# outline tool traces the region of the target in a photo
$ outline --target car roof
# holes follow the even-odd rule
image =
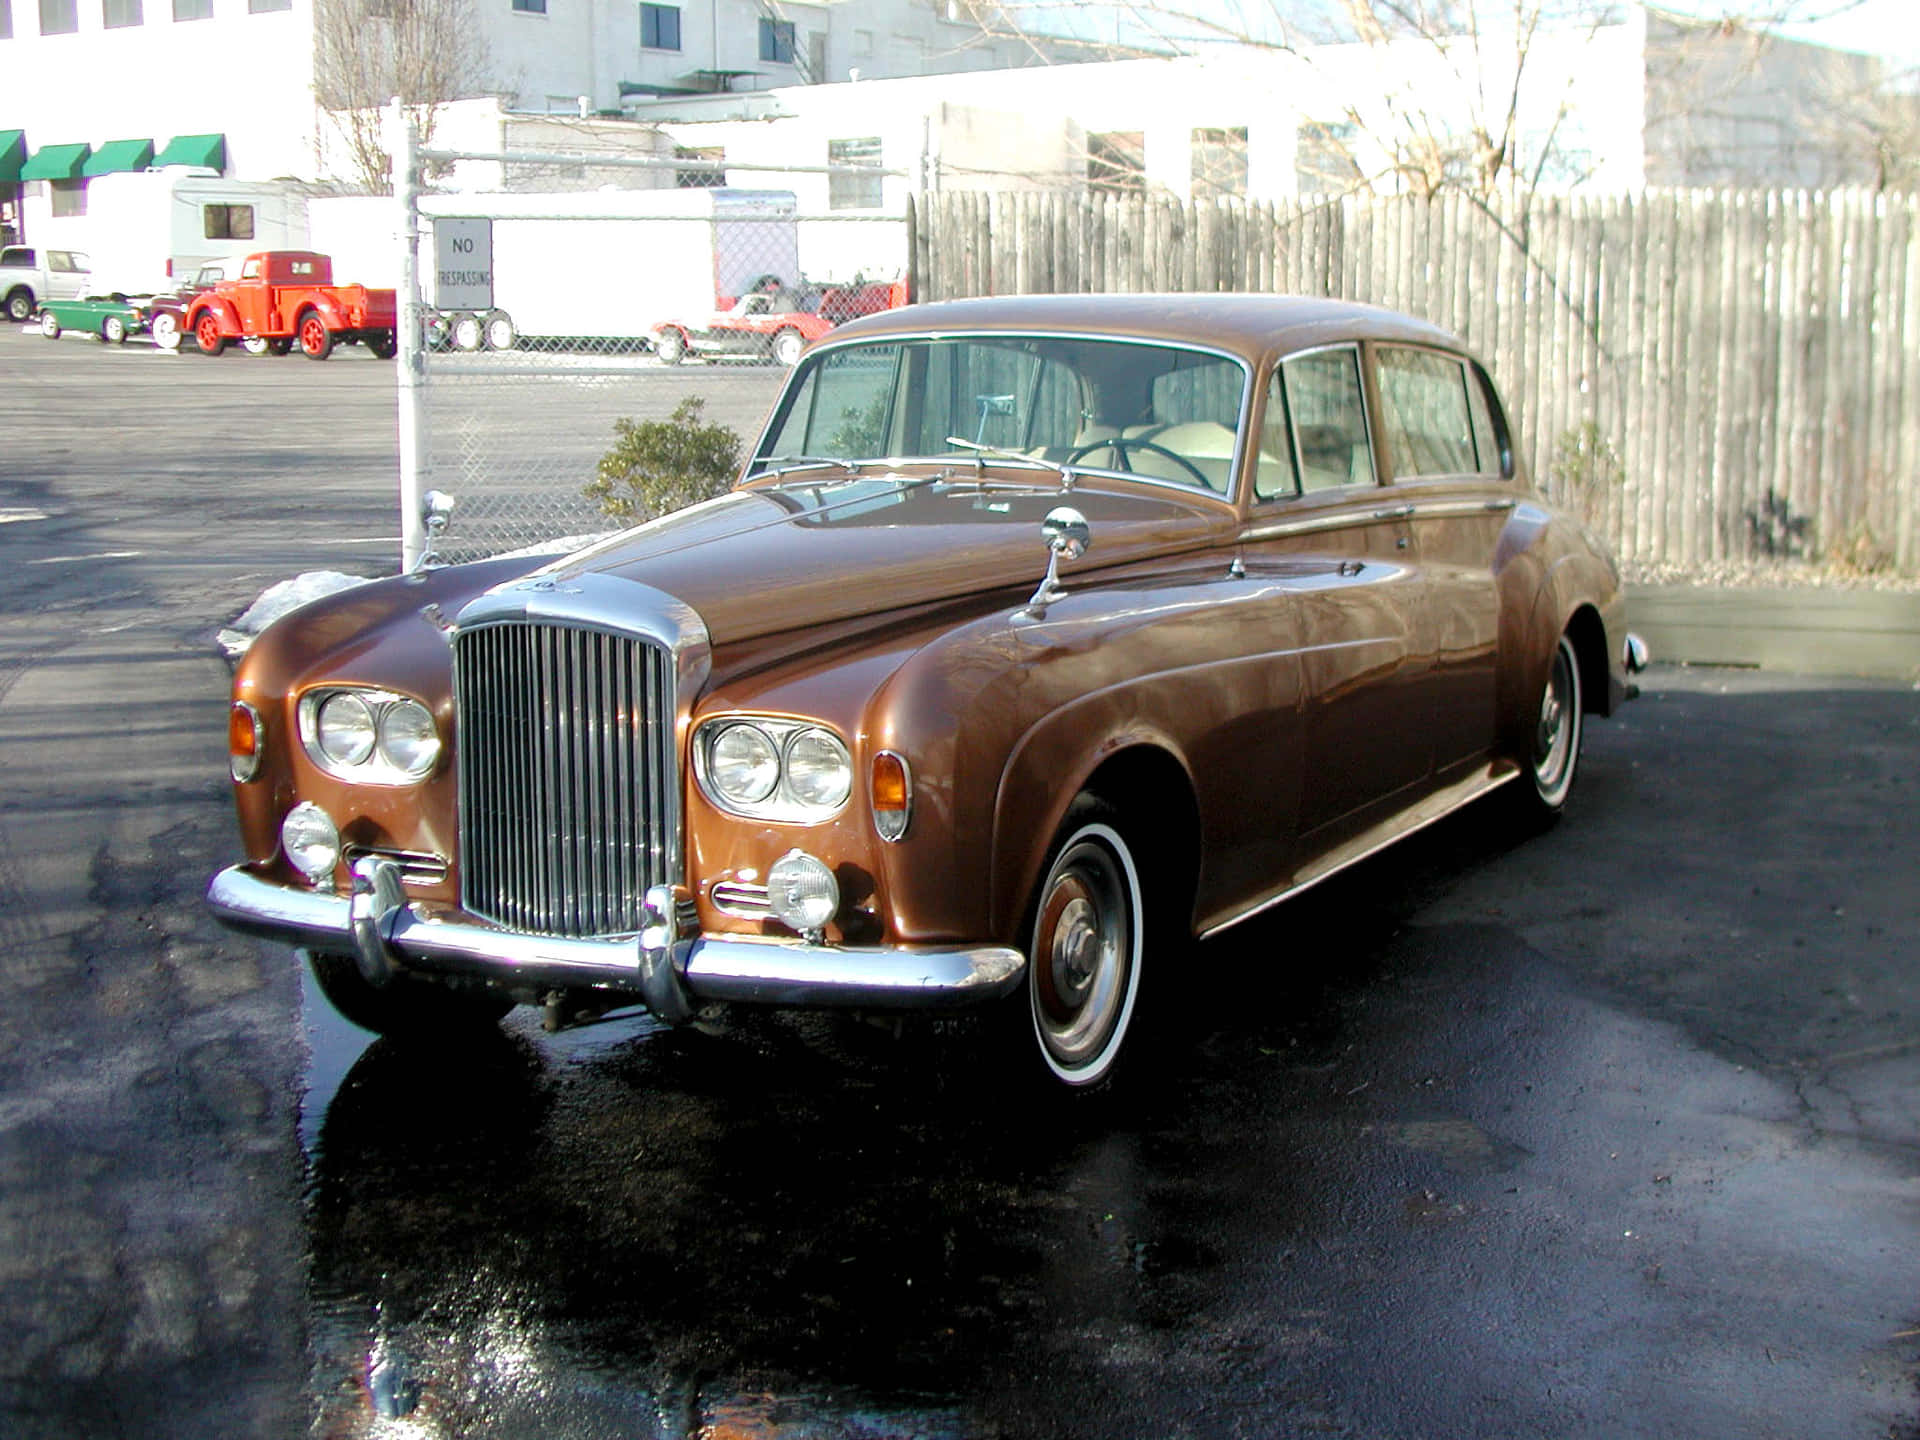
[[[1209,345],[1256,361],[1347,340],[1401,341],[1468,353],[1458,338],[1442,328],[1401,313],[1356,302],[1303,296],[1206,292],[1145,294],[1047,295],[961,299],[914,305],[850,321],[834,332],[833,341],[930,332],[1031,331],[1123,336]]]

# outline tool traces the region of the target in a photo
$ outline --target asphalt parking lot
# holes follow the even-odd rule
[[[1618,720],[1590,725],[1582,784],[1563,824],[1528,838],[1473,810],[1208,947],[1159,990],[1173,1017],[1161,1055],[1096,1107],[1039,1104],[984,1071],[967,1025],[902,1029],[748,1014],[713,1034],[662,1031],[640,1016],[555,1037],[516,1017],[496,1042],[453,1053],[369,1042],[308,994],[290,952],[222,932],[200,904],[206,879],[235,849],[223,751],[226,672],[212,637],[270,583],[315,568],[375,574],[395,563],[392,368],[349,350],[332,360],[172,357],[0,329],[0,957],[13,985],[0,1022],[0,1432],[10,1436],[996,1437],[1265,1436],[1920,1437],[1920,695],[1907,682],[1658,666]]]

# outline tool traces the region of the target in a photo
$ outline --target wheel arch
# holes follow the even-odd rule
[[[1610,673],[1606,628],[1596,607],[1589,602],[1577,605],[1567,620],[1563,632],[1571,638],[1579,668],[1584,712],[1606,715]]]

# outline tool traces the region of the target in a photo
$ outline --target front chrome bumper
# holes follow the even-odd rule
[[[470,975],[533,989],[595,987],[637,994],[662,1020],[681,1021],[701,1001],[742,1001],[816,1007],[888,1009],[948,1009],[980,1004],[1010,992],[1024,977],[1026,958],[1010,946],[845,948],[776,938],[682,934],[672,905],[650,906],[651,924],[636,937],[578,939],[521,933],[475,923],[431,918],[403,898],[393,862],[369,858],[356,862],[354,897],[292,888],[262,879],[241,865],[215,875],[206,898],[218,919],[237,930],[313,949],[354,954],[367,980],[380,985],[402,970]]]

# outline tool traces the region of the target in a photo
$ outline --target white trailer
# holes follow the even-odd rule
[[[450,340],[464,348],[505,348],[520,338],[641,344],[663,319],[710,312],[720,301],[745,293],[770,275],[789,285],[801,280],[795,196],[789,191],[706,188],[523,193],[505,192],[422,196],[421,276],[424,301],[435,308]],[[348,198],[311,201],[313,248],[333,255],[335,271],[372,284],[396,284],[399,277],[399,218],[393,202]]]
[[[157,170],[113,173],[94,177],[86,184],[86,215],[56,217],[44,212],[50,203],[43,196],[27,196],[29,232],[48,246],[83,250],[92,257],[95,290],[100,293],[155,294],[188,281],[206,264],[225,265],[228,275],[237,274],[239,260],[258,250],[308,248],[307,200],[303,189],[290,181],[231,181],[211,172],[169,167]]]

